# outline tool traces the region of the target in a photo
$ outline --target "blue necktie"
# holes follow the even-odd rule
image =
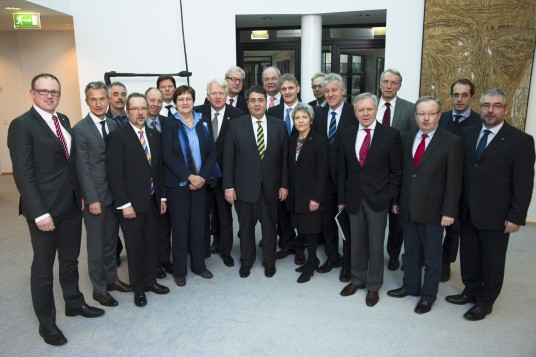
[[[332,146],[334,139],[334,135],[336,131],[336,112],[332,111],[331,114],[332,115],[329,126],[328,135],[329,146]]]
[[[290,113],[292,110],[292,108],[287,108],[286,111],[285,122],[287,127],[288,135],[290,136],[292,128],[291,126],[290,117]]]
[[[483,132],[483,135],[478,144],[476,150],[476,156],[477,160],[478,160],[485,149],[487,145],[487,138],[491,131],[487,129],[486,128]]]

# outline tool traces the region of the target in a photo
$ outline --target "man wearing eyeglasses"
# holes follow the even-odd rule
[[[245,76],[245,73],[243,69],[237,66],[230,66],[225,73],[225,78],[229,86],[229,90],[227,99],[226,104],[230,105],[244,112],[244,113],[248,113],[248,109],[247,102],[246,98],[241,95],[240,94],[243,88]]]
[[[326,105],[326,102],[323,89],[321,84],[323,79],[325,75],[325,73],[321,72],[317,72],[311,79],[311,86],[315,100],[312,101],[307,104],[311,105],[314,108],[318,107],[322,107]]]
[[[414,116],[414,104],[399,97],[397,94],[401,87],[402,83],[402,75],[395,69],[388,69],[380,75],[380,86],[381,96],[378,105],[378,111],[376,117],[377,120],[384,125],[393,127],[401,132],[401,134],[417,128],[417,125]],[[388,270],[396,270],[400,266],[399,257],[403,241],[403,234],[400,227],[398,216],[389,211],[389,232],[387,242],[387,250],[389,257]]]
[[[508,113],[508,96],[501,88],[485,90],[480,100],[480,113],[482,125],[473,125],[461,131],[464,149],[463,170],[463,182],[459,216],[461,221],[460,260],[462,281],[465,287],[461,294],[449,296],[445,299],[452,304],[464,305],[470,302],[475,305],[463,315],[467,320],[474,321],[483,319],[492,312],[493,305],[500,293],[503,283],[506,253],[510,234],[518,231],[525,222],[528,208],[531,200],[534,181],[535,150],[533,137],[509,125],[505,120]]]
[[[473,111],[470,107],[472,103],[475,90],[474,84],[468,79],[460,79],[452,84],[451,88],[452,110],[443,112],[440,117],[439,126],[459,136],[461,130],[465,127],[476,124],[481,122],[479,114]],[[445,282],[449,280],[451,275],[450,264],[456,260],[459,244],[460,224],[459,219],[455,219],[454,224],[445,228],[445,235],[443,245],[443,259],[440,282]]]
[[[415,105],[415,116],[419,127],[402,135],[402,181],[400,197],[392,208],[393,213],[400,215],[400,222],[404,236],[404,253],[402,257],[404,268],[403,285],[399,288],[388,291],[389,296],[397,298],[408,296],[420,296],[420,300],[413,311],[419,314],[430,312],[437,295],[441,271],[443,228],[452,225],[458,213],[458,205],[461,189],[462,161],[462,143],[460,138],[446,130],[438,127],[441,105],[436,97],[425,96],[418,99]],[[421,278],[424,264],[424,279]]]
[[[31,269],[31,290],[33,305],[39,324],[39,333],[47,344],[62,345],[68,341],[56,324],[56,312],[53,289],[53,268],[57,251],[59,264],[59,276],[65,302],[65,316],[80,315],[89,318],[104,315],[104,310],[87,305],[78,285],[79,278],[78,259],[81,243],[82,211],[84,204],[75,171],[75,151],[72,142],[72,132],[68,117],[56,111],[61,95],[61,87],[58,79],[51,74],[43,73],[32,78],[30,94],[33,104],[30,110],[11,122],[8,132],[8,145],[13,166],[13,176],[20,194],[19,214],[24,215],[28,224],[34,256]]]

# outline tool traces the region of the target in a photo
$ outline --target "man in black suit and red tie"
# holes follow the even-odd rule
[[[224,192],[221,185],[221,178],[214,178],[206,187],[205,228],[205,256],[210,256],[211,252],[211,241],[210,243],[211,231],[215,233],[212,245],[215,253],[219,252],[224,264],[228,267],[234,267],[234,260],[231,254],[233,243],[233,226],[231,205],[225,199]],[[217,163],[221,171],[222,165],[224,144],[224,140],[231,121],[238,117],[243,116],[244,112],[226,103],[226,100],[229,89],[228,81],[213,79],[207,83],[207,102],[203,105],[194,107],[194,111],[201,113],[206,121],[215,141],[217,156]],[[213,230],[211,230],[211,221]]]
[[[501,88],[484,91],[480,100],[482,125],[473,125],[461,131],[464,149],[463,170],[463,185],[459,215],[461,223],[460,258],[462,280],[465,286],[461,294],[449,296],[445,299],[450,303],[462,305],[472,303],[473,307],[464,314],[465,318],[472,321],[482,320],[492,312],[493,305],[500,293],[503,284],[506,254],[510,234],[518,231],[525,221],[532,195],[534,179],[535,150],[533,137],[509,125],[505,120],[508,113],[508,96]]]
[[[479,114],[473,111],[470,107],[472,103],[475,90],[474,84],[468,79],[459,79],[451,85],[451,96],[453,109],[442,113],[439,122],[439,127],[446,129],[455,134],[460,136],[460,131],[464,128],[468,126],[481,123]],[[459,245],[460,229],[460,220],[456,218],[454,222],[451,226],[445,227],[445,235],[443,245],[443,255],[441,276],[440,281],[445,282],[450,279],[450,264],[456,260]]]
[[[80,251],[83,201],[75,170],[75,153],[69,120],[65,115],[55,112],[61,97],[61,87],[58,79],[51,74],[43,73],[32,78],[30,94],[33,104],[30,110],[12,121],[8,131],[8,145],[13,166],[13,176],[21,196],[19,211],[26,218],[29,229],[34,256],[31,269],[31,291],[34,310],[39,322],[39,333],[47,344],[62,345],[68,341],[56,324],[56,311],[53,292],[53,268],[57,251],[59,264],[59,278],[65,302],[65,316],[97,317],[104,314],[104,310],[87,305],[79,288],[78,256]]]
[[[357,119],[354,113],[353,105],[344,102],[346,93],[346,89],[341,76],[335,73],[330,73],[323,77],[322,85],[327,103],[324,107],[315,108],[315,119],[313,123],[314,130],[322,135],[327,139],[329,147],[328,161],[329,171],[326,190],[326,196],[324,202],[325,210],[322,214],[322,237],[325,243],[324,247],[327,258],[326,262],[316,270],[320,273],[326,273],[341,266],[342,258],[342,268],[339,278],[340,282],[350,282],[351,278],[350,267],[350,239],[343,241],[343,257],[339,253],[339,241],[338,230],[335,218],[338,212],[337,199],[337,158],[339,147],[339,135],[346,128],[357,124]],[[340,213],[345,215],[346,211]]]
[[[247,95],[249,114],[235,119],[231,122],[225,139],[223,155],[223,179],[222,183],[226,199],[231,205],[236,203],[236,209],[239,221],[240,233],[241,267],[239,273],[242,278],[248,277],[252,266],[256,258],[255,241],[255,226],[257,221],[261,222],[264,275],[269,278],[274,276],[276,272],[275,264],[276,260],[276,233],[277,215],[279,202],[284,201],[288,194],[287,160],[288,150],[288,133],[283,120],[265,115],[266,109],[266,91],[261,86],[253,86],[249,90]]]
[[[438,126],[442,106],[436,97],[425,96],[418,99],[415,105],[415,115],[419,128],[402,135],[403,174],[400,198],[392,208],[394,213],[399,215],[404,238],[404,252],[403,256],[404,272],[402,287],[388,291],[389,296],[400,298],[407,296],[421,296],[414,311],[420,315],[430,311],[437,295],[441,271],[443,228],[453,224],[458,212],[458,205],[461,189],[462,161],[462,145],[461,138]],[[424,280],[421,279],[424,265]]]
[[[394,200],[399,195],[402,173],[402,163],[400,133],[396,129],[385,126],[376,121],[377,97],[369,93],[362,93],[355,97],[354,105],[359,124],[346,129],[341,136],[341,146],[339,150],[337,178],[338,200],[339,209],[346,208],[349,216],[351,236],[351,267],[352,281],[341,292],[342,296],[354,295],[359,288],[367,288],[366,305],[373,307],[379,300],[379,290],[383,283],[384,259],[384,243],[387,214]]]
[[[131,93],[127,99],[126,107],[129,122],[118,129],[110,133],[108,137],[109,141],[107,148],[107,173],[114,200],[114,204],[119,211],[121,228],[124,234],[127,251],[130,284],[134,291],[134,302],[136,306],[143,307],[148,303],[144,291],[151,291],[157,294],[166,294],[170,292],[168,288],[156,282],[158,246],[157,240],[158,230],[157,215],[166,213],[165,190],[162,178],[162,167],[161,146],[159,134],[146,126],[148,104],[144,96],[139,93]]]

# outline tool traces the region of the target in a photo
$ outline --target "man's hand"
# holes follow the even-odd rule
[[[236,199],[236,193],[234,189],[228,189],[224,191],[225,198],[229,204],[233,205],[235,203]]]
[[[279,191],[279,199],[280,201],[284,201],[287,197],[288,195],[288,189],[284,188],[280,188]]]
[[[127,219],[132,219],[136,218],[136,214],[133,207],[131,205],[130,207],[124,208],[122,209],[123,217]]]
[[[95,215],[98,215],[102,213],[101,208],[100,202],[97,202],[89,204],[89,212]]]
[[[37,222],[36,223],[37,228],[42,231],[53,231],[55,228],[53,221],[51,217],[47,217]]]
[[[454,218],[446,216],[442,216],[441,222],[441,226],[443,227],[447,227],[452,225],[454,222]]]
[[[190,181],[189,189],[193,190],[202,188],[205,182],[205,180],[200,176],[191,174],[188,178],[189,183]],[[194,188],[191,187],[193,186]]]
[[[399,214],[399,206],[397,205],[392,205],[391,210],[391,212],[395,214]]]
[[[309,210],[312,212],[316,211],[317,210],[318,210],[320,204],[316,201],[312,200],[310,200],[309,206]]]
[[[160,214],[162,215],[166,213],[167,209],[167,205],[166,201],[161,201],[160,208]]]
[[[521,226],[514,223],[510,222],[506,220],[505,223],[505,228],[504,233],[514,233],[518,231],[519,231],[520,227]]]

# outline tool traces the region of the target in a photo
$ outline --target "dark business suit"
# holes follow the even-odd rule
[[[402,136],[403,170],[403,175],[400,198],[398,202],[400,219],[404,236],[404,253],[402,258],[404,266],[403,289],[410,294],[420,294],[422,300],[431,302],[435,301],[438,289],[441,267],[442,242],[443,230],[441,226],[442,215],[453,218],[457,217],[459,200],[461,189],[462,161],[462,144],[459,137],[441,128],[437,128],[416,168],[413,161],[413,146],[417,136],[418,130],[412,130]],[[424,281],[421,288],[422,264],[425,266]]]
[[[175,278],[184,278],[187,274],[187,262],[188,250],[190,254],[191,271],[196,274],[201,274],[206,271],[204,248],[205,222],[206,184],[201,189],[193,190],[188,189],[189,182],[184,186],[179,186],[181,182],[187,181],[191,174],[202,176],[207,182],[212,175],[216,158],[216,153],[211,132],[206,122],[200,114],[194,112],[194,118],[198,118],[195,129],[199,143],[199,149],[201,157],[201,167],[198,172],[193,171],[189,167],[184,157],[182,144],[179,135],[180,130],[179,125],[183,125],[178,118],[172,117],[165,119],[162,128],[162,145],[164,165],[164,176],[173,233],[172,237],[173,241],[172,250],[174,265],[173,273]],[[190,129],[185,126],[185,132]]]
[[[443,264],[447,264],[455,262],[459,246],[460,230],[460,221],[457,216],[452,225],[445,228],[445,235],[443,243],[443,254],[442,256]],[[482,122],[479,114],[471,110],[470,115],[459,123],[455,123],[453,117],[453,110],[442,112],[439,123],[439,127],[446,129],[455,134],[460,136],[460,131],[464,128],[471,125],[480,124]]]
[[[350,221],[352,245],[351,260],[352,283],[359,286],[365,286],[370,291],[378,291],[383,283],[383,272],[384,268],[383,257],[385,231],[387,220],[387,213],[393,201],[399,194],[402,175],[402,159],[400,133],[395,129],[388,127],[376,122],[366,159],[362,168],[356,153],[356,142],[360,125],[356,125],[349,128],[341,135],[341,146],[339,150],[337,179],[338,177],[338,203],[346,206]]]
[[[57,250],[59,265],[59,277],[66,308],[78,308],[85,302],[78,286],[79,276],[77,260],[80,252],[82,215],[81,210],[82,198],[75,172],[75,147],[71,145],[69,161],[65,156],[63,147],[58,138],[33,106],[30,110],[12,121],[8,131],[8,145],[13,166],[13,176],[20,194],[19,213],[25,216],[29,228],[34,256],[31,269],[31,292],[34,309],[41,326],[51,328],[55,326],[56,314],[53,292],[53,267]],[[55,226],[55,230],[46,232],[38,229],[34,219],[48,213],[50,214]],[[73,136],[68,118],[60,113],[56,113],[61,126]]]
[[[101,133],[102,129],[98,128],[89,114],[73,127],[74,141],[76,148],[76,169],[85,204],[83,215],[87,235],[88,271],[94,290],[100,293],[106,293],[106,284],[118,282],[116,259],[116,253],[119,225],[119,219],[113,203],[112,193],[108,181],[106,171],[106,143]],[[89,204],[100,203],[101,213],[97,215],[93,214],[89,211]],[[106,117],[106,124],[110,133],[118,128],[116,122]]]
[[[324,105],[318,105],[318,103],[316,99],[307,103],[313,108],[320,107],[318,106],[323,106],[327,105],[324,99]]]
[[[242,111],[245,113],[249,113],[249,110],[247,104],[247,99],[244,97],[240,95],[238,95],[234,98],[237,102],[236,101],[236,106],[233,105],[233,107]]]
[[[534,176],[535,150],[533,137],[513,127],[505,122],[495,137],[490,141],[479,159],[476,159],[475,149],[482,126],[476,125],[463,129],[461,135],[464,147],[463,186],[460,204],[461,233],[460,248],[460,259],[462,280],[465,286],[464,294],[475,299],[475,306],[489,308],[493,305],[501,290],[504,276],[505,259],[509,236],[504,230],[506,220],[518,225],[524,225],[528,208],[532,195]]]
[[[221,256],[226,255],[231,253],[233,242],[233,226],[231,205],[225,199],[224,192],[221,186],[221,179],[217,179],[206,187],[205,230],[205,255],[210,255],[211,217],[212,216],[214,235],[214,243],[218,248]],[[224,141],[227,131],[229,127],[230,121],[245,114],[242,110],[238,109],[226,104],[223,118],[219,115],[217,120],[221,123],[217,138],[215,138],[216,156],[216,161],[220,168],[222,168]],[[211,106],[208,102],[201,106],[194,107],[194,111],[202,113],[208,125],[209,131],[213,133],[211,113]]]
[[[322,236],[325,242],[324,246],[328,261],[338,263],[341,259],[339,252],[339,246],[338,229],[334,217],[338,213],[337,200],[337,191],[336,186],[337,182],[337,160],[339,145],[339,135],[347,128],[357,124],[357,119],[354,112],[354,108],[351,104],[343,103],[343,107],[334,137],[333,144],[329,146],[328,163],[329,170],[326,188],[325,207],[322,217]],[[329,143],[328,134],[328,123],[330,122],[332,109],[327,104],[323,107],[315,108],[315,119],[313,123],[314,130],[326,138]],[[342,264],[350,269],[350,240],[348,239],[343,242],[343,253]],[[347,214],[345,212],[340,214]]]
[[[240,228],[240,245],[242,266],[251,267],[256,259],[255,244],[255,223],[260,220],[263,240],[263,264],[268,265],[275,264],[277,209],[279,202],[279,188],[288,188],[287,161],[288,134],[284,123],[278,118],[266,116],[266,151],[262,160],[257,149],[256,137],[257,127],[252,124],[252,115],[245,115],[235,119],[231,122],[225,139],[223,157],[223,177],[222,184],[224,190],[234,188],[237,200],[236,205]]]
[[[153,286],[156,282],[158,244],[155,238],[158,234],[158,215],[160,211],[161,199],[165,197],[165,191],[162,178],[162,162],[160,138],[158,132],[146,127],[144,136],[149,145],[151,156],[151,163],[149,163],[137,133],[129,122],[120,128],[110,133],[108,137],[107,158],[107,173],[114,200],[114,206],[118,208],[130,203],[136,214],[135,219],[125,219],[120,209],[119,211],[121,228],[124,234],[127,252],[130,285],[133,286],[135,292],[143,292],[145,288]],[[155,194],[151,195],[151,179],[152,180]]]

